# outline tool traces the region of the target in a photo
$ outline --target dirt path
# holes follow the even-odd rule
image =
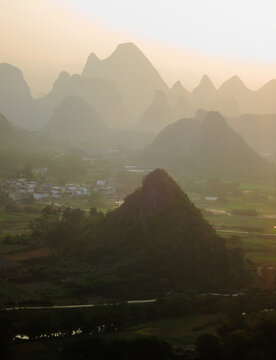
[[[2,257],[6,260],[11,261],[23,261],[35,259],[48,256],[52,253],[52,250],[48,247],[42,247],[37,249],[28,251],[26,252],[21,252],[13,255],[9,255]]]
[[[228,230],[219,229],[215,228],[216,231],[219,232],[223,232],[237,234],[251,234],[250,232],[244,231]],[[272,236],[270,237],[276,237],[276,234],[270,234],[256,233],[259,236],[268,237]]]

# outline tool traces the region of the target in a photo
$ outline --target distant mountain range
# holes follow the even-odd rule
[[[50,93],[40,98],[36,99],[32,98],[30,91],[19,69],[10,65],[4,64],[0,64],[0,110],[12,122],[20,126],[28,129],[33,128],[40,129],[46,126],[50,120],[56,107],[67,97],[73,95],[78,96],[94,107],[97,112],[101,117],[104,123],[112,127],[122,127],[127,119],[124,110],[121,96],[115,85],[110,81],[103,79],[90,79],[77,75],[70,76],[67,72],[62,72],[54,84]]]
[[[234,76],[226,81],[217,89],[207,75],[204,75],[198,86],[191,92],[187,91],[178,80],[170,90],[158,72],[142,52],[132,43],[120,44],[113,53],[105,59],[101,60],[94,54],[90,54],[81,75],[70,75],[65,72],[61,73],[48,94],[35,100],[31,95],[30,90],[20,70],[14,66],[4,63],[0,64],[0,110],[9,120],[22,127],[40,129],[46,126],[50,120],[56,108],[66,97],[74,95],[82,99],[92,106],[106,126],[117,129],[136,127],[143,131],[156,132],[177,119],[193,115],[197,109],[202,108],[221,112],[224,116],[235,117],[246,113],[257,114],[271,114],[276,113],[276,80],[272,80],[257,91],[249,90],[238,77]],[[158,101],[157,94],[163,93],[164,104]]]
[[[175,147],[182,148],[181,158],[186,170],[212,172],[212,168],[219,167],[221,172],[230,172],[236,169],[238,174],[250,168],[252,174],[258,172],[263,159],[258,159],[258,166],[249,165],[253,160],[247,161],[248,165],[237,170],[237,165],[230,164],[230,146],[224,155],[229,157],[229,165],[226,160],[221,165],[218,158],[221,146],[226,146],[229,142],[222,144],[217,141],[231,132],[225,124],[224,131],[220,126],[217,130],[212,126],[208,138],[204,138],[203,125],[188,124],[188,120],[181,120],[177,125],[173,123],[179,119],[195,117],[199,121],[197,110],[201,108],[207,111],[218,111],[225,116],[229,125],[242,136],[249,145],[260,154],[276,158],[276,114],[276,80],[271,80],[256,92],[247,88],[238,76],[234,76],[226,81],[217,89],[208,76],[204,75],[198,86],[191,92],[187,91],[178,80],[170,90],[158,72],[142,52],[132,43],[120,44],[111,55],[102,61],[94,54],[90,54],[81,75],[70,75],[65,72],[61,73],[48,94],[37,99],[33,98],[20,70],[14,66],[4,63],[0,64],[0,112],[12,123],[22,128],[45,130],[53,135],[68,137],[79,137],[98,144],[103,137],[109,146],[133,148],[141,148],[149,143],[152,136],[157,134],[172,123],[172,128],[165,129],[151,145],[153,154],[157,143],[172,131],[177,140],[182,133],[185,145],[181,144],[181,138],[175,142],[164,156],[164,161]],[[213,157],[217,159],[214,164],[203,164],[203,156],[196,152],[196,147],[202,149],[207,162]],[[183,134],[190,131],[196,132],[198,140],[190,147],[191,138]],[[209,156],[211,149],[205,148],[209,138],[217,147],[217,151],[213,149],[213,156]],[[172,158],[170,165],[180,162],[177,151],[176,158]],[[192,153],[197,162],[189,165]],[[233,141],[233,145],[242,147],[241,141]],[[239,158],[238,153],[232,150],[232,158],[234,153]],[[210,137],[220,131],[217,137]],[[188,146],[188,153],[182,150]],[[151,155],[152,161],[158,158]],[[251,149],[245,153],[253,153]],[[177,127],[181,133],[177,134]]]
[[[93,107],[77,96],[67,96],[56,108],[49,123],[44,132],[35,133],[18,128],[11,123],[1,114],[0,119],[0,149],[29,150],[35,146],[38,150],[43,141],[45,149],[52,147],[51,135],[56,145],[59,138],[62,144],[85,147],[97,150],[112,147],[116,149],[121,148],[132,150],[139,150],[137,155],[129,154],[133,160],[149,167],[162,167],[178,174],[228,177],[235,178],[260,178],[276,176],[275,166],[258,154],[246,143],[241,135],[226,123],[232,122],[233,128],[236,124],[242,129],[240,125],[244,123],[245,133],[250,134],[247,128],[253,129],[250,139],[255,141],[257,147],[262,138],[257,130],[262,118],[249,116],[242,118],[225,119],[217,112],[198,111],[195,118],[185,118],[177,121],[164,128],[155,138],[151,135],[142,131],[112,131],[107,128]],[[264,117],[271,126],[275,128],[275,117]],[[274,139],[272,135],[268,139],[272,147]],[[247,124],[253,122],[258,125],[254,127]],[[269,137],[266,132],[263,137]]]
[[[276,175],[276,168],[259,155],[244,141],[242,137],[229,126],[224,118],[217,112],[210,112],[206,113],[202,121],[198,121],[193,119],[182,119],[166,127],[145,149],[142,156],[144,162],[150,164],[154,167],[163,167],[170,170],[188,174],[198,174],[212,176],[241,177],[245,178],[254,177],[262,177]]]
[[[52,115],[59,103],[69,96],[74,95],[82,99],[93,107],[107,126],[114,127],[122,127],[126,120],[124,109],[121,96],[115,85],[111,81],[103,79],[89,79],[79,75],[70,76],[67,72],[62,72],[54,84],[52,91],[45,96],[36,100],[37,107],[38,107],[41,114],[41,119],[43,119],[43,125],[47,124]]]

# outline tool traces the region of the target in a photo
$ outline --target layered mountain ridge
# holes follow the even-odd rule
[[[159,131],[164,126],[180,118],[193,116],[197,109],[203,108],[209,111],[218,111],[229,117],[236,117],[246,113],[265,114],[271,114],[276,113],[276,80],[272,80],[256,91],[248,89],[238,76],[234,76],[224,82],[218,89],[207,75],[203,76],[198,86],[191,92],[187,91],[179,81],[170,89],[155,68],[139,48],[133,43],[119,44],[114,52],[104,60],[100,59],[92,52],[88,58],[81,75],[70,75],[63,71],[54,84],[52,90],[44,96],[35,100],[31,95],[30,90],[20,70],[9,64],[0,64],[0,110],[11,122],[28,129],[41,129],[47,125],[59,103],[69,96],[75,95],[81,98],[92,106],[106,125],[112,128],[130,128],[144,118],[144,114],[148,111],[149,125],[144,122],[143,131],[152,131],[151,121],[156,124],[155,131]],[[160,125],[154,118],[159,110],[151,114],[149,110],[154,104],[156,94],[159,90],[164,93],[172,113],[165,118],[160,116]]]

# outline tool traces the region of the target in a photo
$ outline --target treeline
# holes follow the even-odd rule
[[[197,340],[194,355],[191,359],[206,360],[230,360],[234,359],[241,360],[262,360],[273,360],[276,356],[276,348],[275,344],[276,338],[276,316],[275,311],[268,312],[264,311],[252,316],[246,316],[245,314],[239,317],[229,317],[227,322],[225,321],[219,324],[217,330],[217,334],[207,333],[200,336]]]
[[[29,223],[26,232],[20,235],[11,236],[7,236],[4,240],[5,243],[22,244],[38,246],[42,245],[61,249],[63,247],[69,248],[74,245],[78,244],[80,240],[84,237],[85,230],[89,228],[91,232],[97,225],[97,224],[101,222],[105,215],[100,210],[99,212],[93,207],[88,215],[85,211],[77,208],[66,207],[50,205],[43,208],[39,217]]]
[[[171,345],[163,340],[155,337],[142,337],[131,339],[124,338],[120,339],[114,339],[107,341],[99,337],[81,337],[74,340],[65,345],[62,350],[62,359],[84,359],[82,360],[91,359],[91,354],[95,360],[122,360],[120,359],[129,360],[152,360],[156,359],[161,360],[165,360],[182,359],[175,354]]]

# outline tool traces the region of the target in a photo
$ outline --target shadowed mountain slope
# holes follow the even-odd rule
[[[151,162],[153,166],[160,166],[170,169],[177,170],[178,172],[200,174],[209,176],[211,175],[233,177],[243,177],[247,178],[254,177],[270,176],[275,175],[275,169],[273,165],[269,163],[248,146],[241,136],[230,127],[219,113],[215,112],[207,112],[204,119],[200,122],[192,119],[182,119],[164,129],[144,151],[144,158],[146,162]]]
[[[54,112],[51,120],[47,127],[47,131],[54,135],[72,138],[81,139],[93,139],[106,135],[107,131],[106,127],[104,126],[95,110],[87,103],[83,100],[75,96],[69,96],[60,102]]]
[[[152,104],[149,107],[142,115],[138,122],[135,126],[135,129],[158,133],[162,129],[172,121],[173,119],[172,109],[170,107],[166,96],[164,92],[160,91],[156,91]]]

